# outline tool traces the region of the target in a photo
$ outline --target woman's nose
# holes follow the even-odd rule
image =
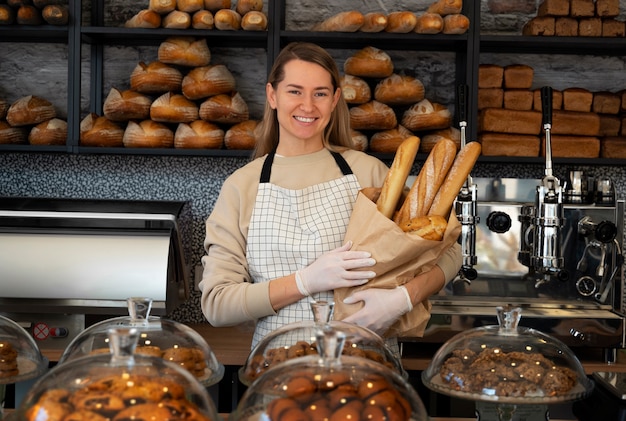
[[[311,96],[305,95],[302,98],[301,105],[300,105],[303,110],[305,111],[309,111],[313,109],[313,99]]]

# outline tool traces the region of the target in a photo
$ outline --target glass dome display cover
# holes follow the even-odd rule
[[[150,315],[152,299],[143,297],[127,298],[129,315],[107,319],[90,326],[75,337],[65,349],[59,361],[59,365],[83,356],[101,353],[110,353],[109,340],[109,329],[123,327],[134,328],[139,331],[138,343],[134,350],[135,354],[144,354],[159,357],[179,365],[189,371],[205,386],[210,386],[218,383],[223,377],[225,368],[217,359],[210,346],[200,334],[188,326],[175,321]]]
[[[34,378],[39,376],[48,370],[48,359],[42,355],[35,341],[24,328],[10,318],[0,315],[0,385],[5,384],[10,384]]]

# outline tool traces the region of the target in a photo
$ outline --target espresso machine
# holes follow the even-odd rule
[[[511,304],[522,308],[523,315],[521,325],[534,328],[558,338],[572,348],[599,348],[608,362],[614,359],[618,349],[625,347],[626,300],[622,248],[624,236],[624,201],[617,199],[612,181],[600,175],[595,177],[576,169],[568,171],[569,177],[562,181],[553,174],[550,139],[551,121],[551,89],[543,87],[542,94],[546,159],[545,173],[542,179],[484,178],[469,178],[457,197],[455,209],[462,228],[459,240],[463,256],[462,268],[457,278],[431,299],[433,306],[431,319],[423,337],[415,340],[422,342],[442,343],[459,333],[473,327],[496,324],[495,309],[498,305]]]

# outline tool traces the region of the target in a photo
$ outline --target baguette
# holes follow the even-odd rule
[[[399,225],[405,224],[416,217],[427,215],[436,194],[444,180],[455,159],[457,150],[455,142],[446,138],[442,138],[432,149],[410,189],[408,194],[394,220]]]
[[[419,149],[420,139],[416,136],[410,136],[403,141],[398,148],[391,166],[387,174],[382,187],[380,195],[376,203],[378,211],[390,219],[392,218],[405,185],[416,155]]]
[[[426,215],[411,219],[411,220],[399,226],[404,232],[419,235],[422,239],[439,241],[443,239],[447,225],[447,220],[441,216],[435,215]]]
[[[359,31],[369,33],[375,33],[383,31],[387,25],[388,19],[386,15],[382,13],[378,12],[371,12],[364,15],[364,20],[363,24],[359,29]]]
[[[417,21],[417,17],[413,12],[407,11],[398,11],[389,13],[387,17],[388,23],[385,28],[385,32],[394,33],[408,33],[413,31],[416,25]]]
[[[427,214],[433,216],[440,216],[446,218],[448,217],[453,204],[460,190],[467,179],[473,167],[481,152],[481,144],[478,142],[469,142],[460,150],[456,157],[452,166],[448,172],[445,180],[439,189],[433,201]]]
[[[363,24],[365,19],[363,14],[356,10],[351,10],[338,13],[313,26],[313,31],[328,32],[355,32],[359,30]]]

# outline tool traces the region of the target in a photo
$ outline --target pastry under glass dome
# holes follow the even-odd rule
[[[179,365],[189,371],[205,386],[211,386],[218,383],[223,377],[225,368],[217,359],[211,348],[203,337],[190,327],[175,321],[150,315],[152,299],[143,297],[133,297],[128,299],[129,316],[122,316],[104,320],[89,327],[76,336],[66,348],[59,360],[59,365],[83,356],[101,353],[110,353],[109,342],[109,329],[123,327],[138,329],[140,334],[134,353],[143,354],[159,357]]]
[[[486,326],[471,329],[455,336],[448,341],[437,351],[426,370],[422,372],[422,381],[427,387],[436,392],[469,400],[513,405],[522,404],[552,404],[580,399],[590,394],[593,388],[593,383],[586,375],[581,363],[572,351],[559,340],[532,328],[518,326],[521,316],[521,308],[497,307],[498,325]]]
[[[181,421],[185,420],[206,421],[217,421],[221,419],[206,389],[190,372],[175,364],[158,357],[137,354],[133,353],[140,333],[136,328],[109,328],[111,353],[87,355],[73,359],[70,363],[57,365],[39,379],[27,393],[19,406],[11,416],[10,420],[31,421],[74,420],[122,420]]]
[[[355,421],[377,420],[424,421],[429,419],[424,406],[416,392],[403,376],[394,370],[381,364],[366,358],[342,355],[346,335],[343,331],[320,325],[316,332],[316,340],[320,353],[291,359],[270,368],[247,388],[240,400],[236,409],[228,418],[232,421],[281,421],[296,419],[341,419]]]
[[[248,356],[244,365],[239,369],[239,379],[244,385],[248,386],[269,369],[274,366],[294,358],[310,355],[319,355],[316,343],[316,334],[320,327],[325,326],[344,333],[346,337],[342,353],[350,356],[366,358],[386,366],[407,377],[400,360],[380,336],[369,329],[353,324],[334,320],[330,320],[334,307],[334,303],[325,301],[311,301],[311,309],[313,316],[313,320],[306,320],[287,324],[269,333],[254,347]]]
[[[48,359],[42,355],[35,341],[24,328],[11,319],[0,315],[0,385],[5,384],[10,384],[38,377],[48,370]]]

